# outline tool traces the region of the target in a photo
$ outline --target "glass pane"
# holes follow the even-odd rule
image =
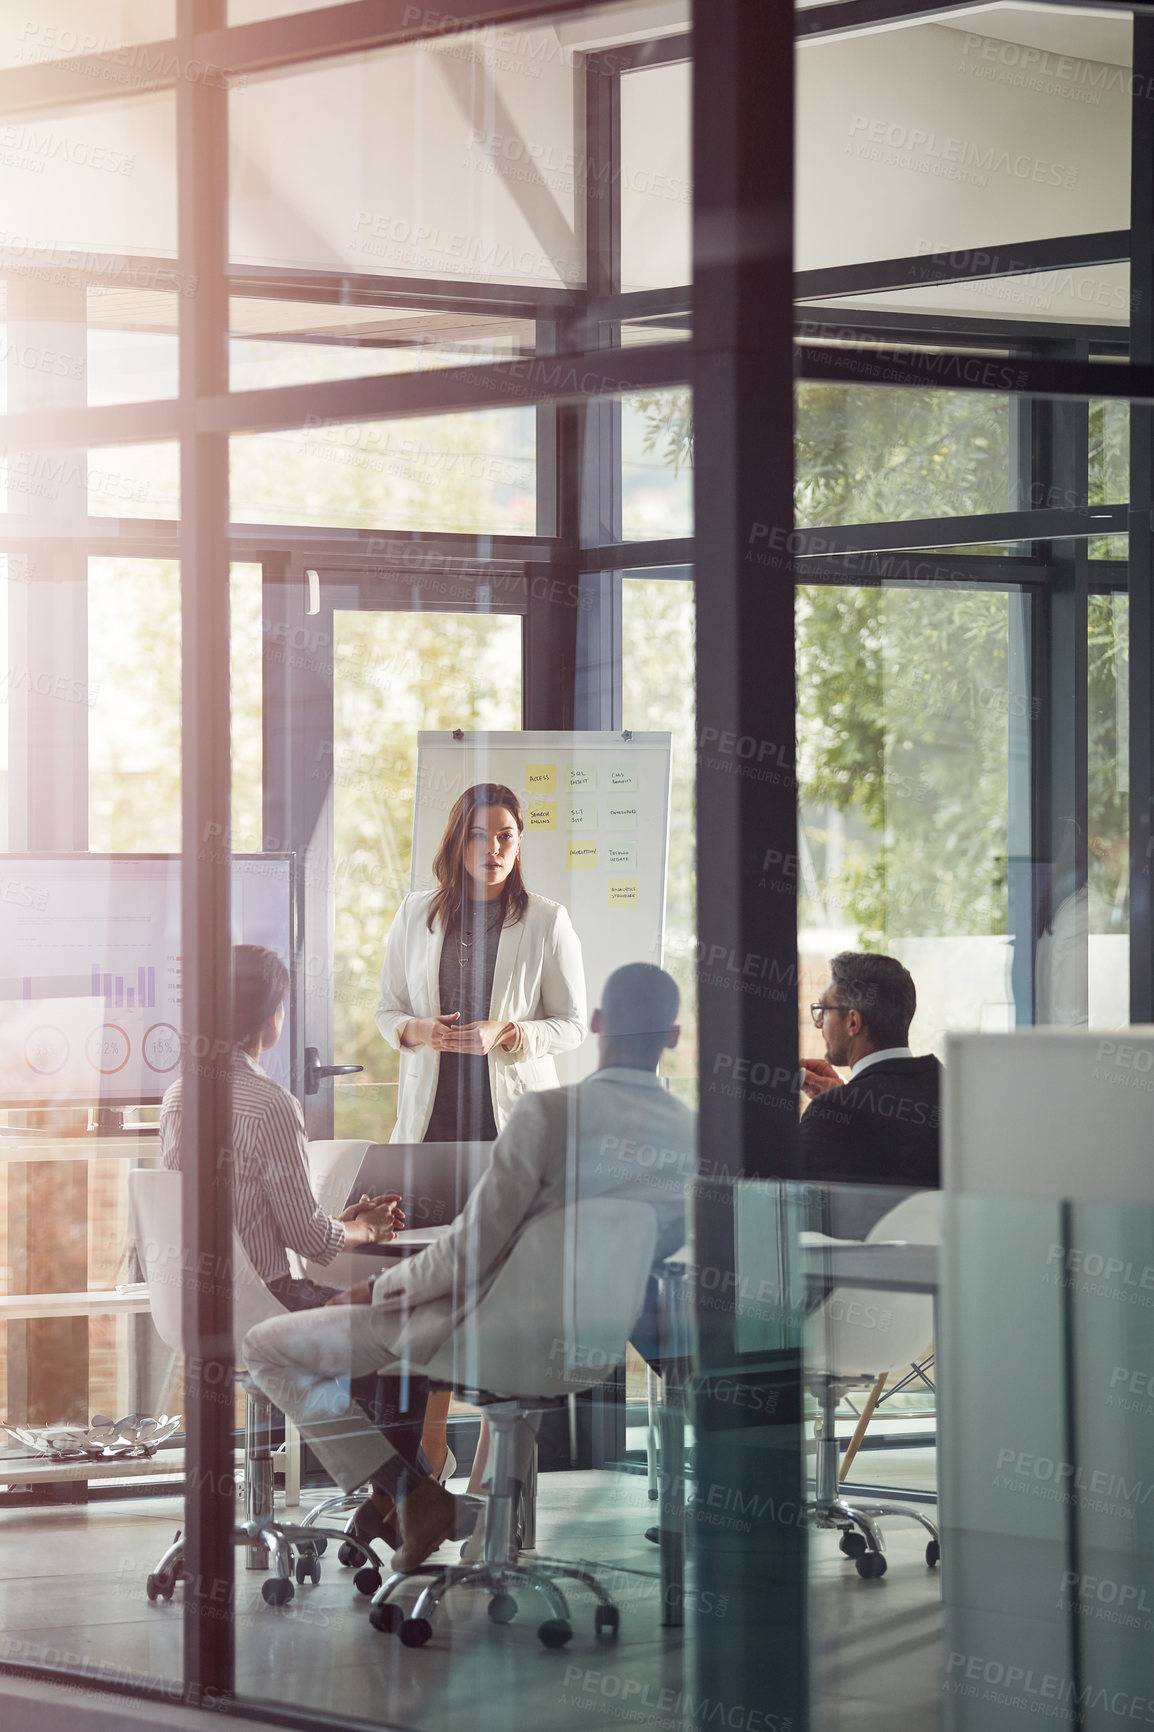
[[[915,1050],[943,1052],[947,1029],[1010,1027],[1013,1022],[1007,892],[1010,748],[1008,722],[1025,700],[1012,684],[1009,663],[1009,602],[1004,594],[804,587],[797,592],[800,793],[799,950],[813,1001],[828,977],[829,956],[843,950],[876,950],[898,956],[913,976],[917,991]],[[803,1055],[822,1057],[822,1037],[803,1020]]]
[[[89,561],[88,606],[89,662],[88,731],[89,847],[95,852],[176,852],[181,847],[180,572],[175,562],[101,559]]]
[[[94,276],[122,284],[156,285],[157,271],[152,258],[175,258],[175,102],[171,90],[103,101],[100,76],[93,77],[93,103],[49,113],[14,117],[4,128],[2,168],[6,230],[3,252],[8,267],[27,274],[31,267],[55,267],[62,274],[76,270],[78,253],[89,257]],[[124,69],[124,83],[131,82],[131,71]]]
[[[178,296],[148,287],[124,288],[94,285],[87,290],[87,360],[88,402],[92,405],[155,400],[177,396],[179,386],[178,345]]]
[[[154,444],[139,443],[121,447],[106,446],[90,451],[87,474],[88,512],[93,517],[143,518],[176,520],[180,513],[180,473],[179,448],[174,441]]]
[[[688,284],[691,280],[691,223],[692,173],[690,141],[691,66],[685,62],[627,73],[621,79],[621,287],[626,291]]]
[[[625,727],[669,730],[672,735],[672,785],[666,915],[666,951],[661,963],[673,976],[681,991],[681,1042],[662,1062],[662,1071],[681,1098],[694,1107],[697,1094],[696,990],[697,980],[696,907],[695,760],[696,724],[692,685],[694,617],[694,589],[688,570],[685,581],[653,581],[639,575],[622,579],[622,712]]]
[[[577,222],[583,186],[541,167],[545,159],[572,163],[580,156],[575,55],[548,26],[517,24],[339,60],[250,81],[230,96],[230,125],[239,147],[231,178],[231,256],[244,263],[553,286],[584,280],[584,256]]]
[[[503,361],[534,350],[535,321],[503,319],[481,314],[429,312],[390,308],[310,305],[302,302],[233,299],[231,303],[230,381],[235,390],[458,366],[471,362]]]
[[[1096,27],[1070,30],[1055,16],[992,13],[953,30],[929,22],[895,32],[856,33],[805,45],[798,56],[797,258],[801,269],[996,245],[1127,226],[1129,188],[1127,171],[1129,42],[1121,15]]]
[[[622,402],[622,508],[623,538],[627,541],[685,537],[693,534],[692,462],[693,451],[692,397],[688,387],[623,397]]]
[[[1089,1026],[1114,1029],[1129,1024],[1129,895],[1130,891],[1129,828],[1129,598],[1123,594],[1089,597],[1088,706],[1089,746],[1089,876],[1086,895],[1088,948]]]
[[[347,527],[533,533],[536,527],[535,414],[528,410],[498,410],[404,421],[338,424],[320,420],[313,426],[284,433],[236,437],[232,442],[232,513],[234,521],[330,525]]]
[[[800,385],[797,394],[795,501],[798,525],[846,524],[999,512],[1009,508],[1009,399],[997,394],[875,387]]]
[[[335,1046],[342,1062],[359,1062],[366,1068],[356,1083],[341,1084],[336,1091],[337,1135],[386,1141],[395,1122],[398,1052],[381,1037],[373,1023],[386,940],[401,899],[409,890],[419,730],[445,728],[515,730],[521,723],[521,620],[515,617],[337,612],[335,616],[334,749],[336,892],[336,1001]]]
[[[263,784],[263,623],[262,568],[256,565],[233,565],[231,574],[230,599],[232,773],[232,851],[259,854],[264,849]]]
[[[132,48],[172,37],[175,32],[175,0],[53,0],[33,0],[6,16],[0,29],[0,68],[24,66],[67,58],[90,64],[94,56],[109,54],[116,56],[116,66],[148,68],[153,58]]]

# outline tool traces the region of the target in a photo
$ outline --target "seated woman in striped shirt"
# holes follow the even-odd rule
[[[333,1219],[320,1208],[311,1189],[303,1115],[299,1101],[262,1071],[258,1059],[280,1039],[289,984],[288,971],[274,952],[255,945],[238,945],[233,952],[232,1148],[234,1163],[234,1220],[239,1239],[255,1270],[281,1304],[293,1312],[323,1305],[338,1289],[290,1275],[288,1249],[324,1266],[342,1250],[358,1245],[387,1242],[404,1223],[398,1194],[365,1199]],[[164,1095],[160,1121],[160,1145],[165,1168],[181,1168],[182,1080],[178,1078]]]

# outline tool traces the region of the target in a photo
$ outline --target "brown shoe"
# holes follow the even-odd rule
[[[453,1533],[457,1522],[459,1499],[447,1492],[432,1478],[424,1478],[404,1499],[397,1511],[402,1542],[392,1557],[393,1570],[406,1573],[414,1570]]]

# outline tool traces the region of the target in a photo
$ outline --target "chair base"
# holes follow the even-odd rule
[[[877,1578],[885,1573],[887,1566],[881,1534],[875,1524],[878,1518],[896,1516],[918,1521],[929,1534],[926,1550],[927,1567],[933,1568],[940,1560],[940,1541],[937,1528],[929,1519],[908,1505],[886,1504],[851,1504],[840,1497],[829,1502],[813,1501],[805,1505],[810,1526],[841,1530],[840,1549],[852,1559],[859,1574],[864,1578]]]
[[[349,1546],[376,1573],[376,1564],[367,1546],[345,1529],[324,1528],[314,1523],[290,1524],[264,1519],[240,1522],[233,1530],[233,1544],[248,1549],[250,1565],[254,1554],[261,1558],[261,1566],[272,1571],[260,1587],[264,1601],[273,1606],[286,1604],[294,1597],[294,1585],[319,1584],[321,1577],[321,1559],[330,1539],[339,1543],[342,1552]],[[171,1600],[177,1585],[185,1579],[185,1544],[179,1532],[146,1579],[146,1593],[150,1602]],[[371,1592],[376,1582],[365,1585],[364,1591]],[[342,1556],[341,1562],[355,1561]]]
[[[406,1646],[422,1646],[433,1635],[433,1619],[443,1598],[452,1588],[465,1587],[490,1593],[488,1615],[495,1624],[511,1623],[520,1609],[514,1595],[517,1589],[541,1594],[550,1616],[537,1627],[538,1638],[548,1647],[561,1648],[573,1635],[568,1602],[559,1582],[574,1581],[585,1587],[595,1598],[594,1626],[597,1636],[617,1636],[620,1612],[609,1594],[590,1572],[563,1560],[539,1557],[534,1563],[425,1565],[409,1573],[392,1572],[374,1596],[370,1610],[370,1624],[380,1632],[397,1631]],[[392,1598],[397,1589],[419,1577],[428,1577],[407,1617]]]
[[[357,1507],[359,1495],[340,1493],[324,1499],[297,1524],[274,1521],[273,1466],[271,1443],[272,1405],[254,1389],[244,1374],[238,1380],[246,1391],[244,1519],[234,1527],[233,1544],[247,1548],[246,1569],[254,1570],[272,1569],[260,1590],[267,1605],[285,1605],[294,1596],[294,1584],[320,1583],[320,1559],[330,1538],[339,1542],[341,1563],[359,1561],[373,1572],[361,1585],[364,1592],[373,1592],[380,1579],[369,1548],[349,1531],[322,1526],[320,1518],[334,1511]],[[171,1600],[177,1584],[184,1579],[184,1543],[179,1532],[147,1579],[146,1592],[150,1602]]]
[[[588,1570],[567,1561],[540,1556],[531,1563],[517,1561],[514,1517],[519,1504],[533,1507],[535,1499],[524,1500],[525,1489],[512,1476],[515,1427],[530,1409],[513,1401],[485,1404],[491,1431],[492,1483],[484,1514],[483,1556],[476,1562],[448,1565],[426,1564],[411,1572],[390,1572],[373,1598],[369,1622],[380,1632],[397,1631],[405,1646],[423,1646],[433,1634],[433,1620],[444,1596],[453,1588],[464,1587],[489,1592],[488,1617],[497,1625],[513,1621],[519,1609],[513,1590],[520,1589],[540,1594],[551,1615],[538,1626],[538,1636],[547,1647],[562,1648],[573,1636],[568,1603],[559,1582],[572,1580],[587,1589],[595,1599],[595,1632],[600,1636],[615,1637],[619,1624],[619,1610],[611,1596]],[[428,1578],[407,1618],[393,1598],[398,1588],[419,1578]],[[381,1541],[372,1541],[373,1549],[383,1563],[388,1555]]]
[[[884,1575],[887,1567],[882,1536],[876,1525],[878,1518],[899,1517],[918,1522],[929,1534],[925,1554],[927,1567],[933,1568],[940,1560],[940,1535],[934,1523],[910,1504],[852,1503],[841,1495],[838,1476],[840,1461],[835,1419],[839,1387],[832,1378],[814,1389],[822,1409],[815,1426],[816,1450],[816,1497],[805,1505],[810,1526],[841,1530],[840,1550],[853,1560],[859,1575],[868,1580]]]

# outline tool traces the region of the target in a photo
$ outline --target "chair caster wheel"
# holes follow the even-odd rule
[[[303,1586],[307,1581],[315,1585],[319,1585],[321,1578],[321,1570],[319,1560],[315,1555],[304,1555],[297,1558],[295,1565],[295,1575],[296,1583]]]
[[[518,1608],[517,1602],[513,1596],[504,1592],[495,1595],[490,1599],[487,1610],[490,1620],[497,1624],[508,1624],[517,1616]]]
[[[293,1583],[286,1578],[274,1577],[265,1580],[261,1587],[262,1597],[267,1605],[278,1606],[287,1604],[293,1597],[294,1591]]]
[[[429,1641],[433,1633],[431,1622],[424,1618],[405,1618],[400,1625],[400,1637],[402,1644],[408,1647],[420,1647]]]
[[[542,1643],[549,1648],[558,1649],[564,1646],[571,1638],[573,1633],[572,1628],[567,1619],[555,1618],[543,1622],[539,1627],[537,1633]]]
[[[864,1555],[867,1550],[867,1543],[864,1536],[854,1531],[842,1533],[838,1546],[844,1555],[855,1559]]]
[[[337,1555],[339,1564],[345,1567],[351,1567],[360,1563],[364,1554],[359,1546],[349,1541],[343,1541],[340,1546]]]
[[[940,1557],[940,1542],[936,1539],[932,1539],[926,1544],[925,1556],[927,1567],[932,1568],[938,1564]]]
[[[370,1625],[376,1630],[382,1633],[394,1633],[399,1629],[404,1621],[403,1614],[399,1607],[389,1602],[370,1607],[369,1618]]]
[[[146,1594],[150,1603],[160,1600],[166,1603],[172,1599],[175,1585],[175,1581],[168,1573],[150,1573],[146,1582]]]
[[[383,1585],[380,1570],[373,1565],[367,1565],[357,1570],[354,1576],[354,1585],[359,1593],[370,1598]]]
[[[326,1553],[328,1541],[325,1535],[318,1535],[316,1539],[310,1542],[311,1548],[318,1559]]]
[[[595,1632],[597,1636],[616,1636],[619,1628],[619,1610],[616,1606],[599,1604],[595,1610]]]
[[[879,1578],[885,1574],[887,1567],[887,1562],[883,1554],[875,1552],[868,1552],[854,1560],[858,1575],[866,1579],[874,1579]]]

